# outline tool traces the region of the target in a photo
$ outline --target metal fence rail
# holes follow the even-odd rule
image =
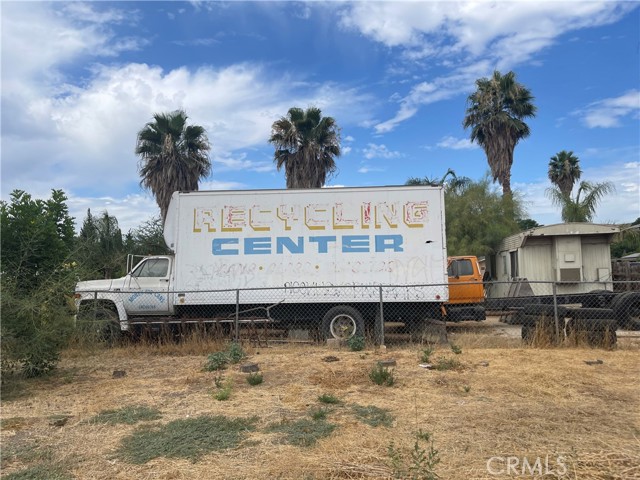
[[[207,291],[181,291],[132,289],[117,291],[86,291],[77,293],[78,322],[105,322],[124,331],[134,332],[142,328],[155,329],[162,327],[181,329],[198,326],[207,332],[239,339],[248,336],[259,341],[281,341],[316,342],[331,338],[347,338],[354,335],[366,337],[377,344],[385,344],[385,330],[392,326],[396,331],[407,335],[407,341],[424,341],[426,333],[444,329],[445,322],[474,319],[480,321],[490,314],[507,323],[521,324],[525,341],[530,329],[545,326],[556,339],[566,335],[568,325],[573,330],[607,325],[607,330],[622,328],[637,329],[640,325],[640,282],[537,282],[517,279],[512,282],[490,282],[484,284],[485,296],[479,299],[473,295],[465,296],[465,287],[477,287],[477,283],[413,285],[320,285],[298,282],[278,288],[254,288]],[[456,309],[471,312],[472,316],[457,317],[451,314]]]

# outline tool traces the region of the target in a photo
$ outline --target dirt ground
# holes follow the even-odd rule
[[[56,372],[48,377],[4,385],[1,412],[2,477],[33,478],[16,474],[38,465],[59,467],[62,473],[41,478],[112,479],[372,479],[395,478],[390,445],[409,466],[418,431],[429,432],[439,461],[433,469],[442,479],[547,478],[596,479],[640,479],[640,332],[621,332],[616,350],[581,348],[533,348],[521,346],[519,327],[490,320],[449,326],[450,340],[457,354],[447,345],[437,347],[431,355],[432,363],[449,360],[453,368],[440,371],[421,367],[424,345],[394,344],[392,337],[386,349],[371,347],[359,352],[322,346],[244,346],[251,362],[257,362],[264,377],[263,384],[251,387],[235,365],[221,373],[232,388],[228,401],[215,400],[217,372],[202,371],[207,355],[143,345],[121,348],[66,352]],[[257,417],[256,427],[236,448],[204,454],[197,461],[162,457],[140,464],[128,463],[116,454],[124,439],[141,428],[141,423],[112,425],[87,422],[98,413],[131,405],[142,405],[157,409],[163,417],[150,423],[158,426],[175,420],[218,414],[233,418]],[[309,417],[310,412],[324,407],[317,398],[325,393],[340,399],[341,404],[326,406],[327,421],[336,427],[330,435],[309,446],[288,445],[266,427]],[[393,420],[389,425],[369,426],[354,415],[354,406],[383,408]],[[393,386],[378,386],[368,376],[380,360],[395,360]],[[325,362],[327,356],[335,356],[338,361]],[[114,379],[115,370],[127,373]]]

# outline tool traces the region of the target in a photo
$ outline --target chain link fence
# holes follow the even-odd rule
[[[465,283],[428,285],[365,285],[331,286],[315,285],[300,281],[281,288],[257,289],[234,289],[210,291],[172,291],[131,289],[127,291],[83,291],[76,294],[78,327],[115,336],[123,331],[135,336],[143,332],[169,331],[178,336],[197,327],[205,334],[263,345],[274,342],[311,344],[333,339],[345,340],[358,335],[377,345],[385,344],[385,333],[393,332],[394,336],[408,342],[446,342],[447,323],[465,321],[484,321],[487,317],[504,323],[522,325],[522,340],[527,343],[543,340],[552,343],[565,342],[568,337],[592,344],[615,343],[617,329],[640,329],[640,282],[536,282],[517,280],[512,282]]]

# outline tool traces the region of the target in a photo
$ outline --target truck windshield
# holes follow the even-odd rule
[[[164,277],[167,275],[169,264],[169,260],[165,258],[158,259],[151,259],[146,261],[140,265],[133,271],[132,276],[137,277]]]
[[[453,277],[460,276],[473,275],[473,267],[471,261],[467,259],[461,260],[455,260],[450,263],[448,267],[448,276]]]

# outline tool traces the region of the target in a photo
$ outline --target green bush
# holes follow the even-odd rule
[[[2,371],[6,373],[18,367],[26,377],[34,377],[42,375],[54,369],[59,359],[61,350],[66,345],[73,330],[72,310],[62,292],[57,289],[62,287],[57,280],[46,281],[39,287],[29,292],[19,291],[11,281],[3,275],[1,300],[2,320],[0,325],[2,340]]]
[[[433,353],[433,349],[429,347],[423,349],[420,355],[420,359],[421,363],[430,363],[431,357]]]
[[[456,358],[439,357],[436,361],[434,366],[436,370],[441,371],[456,370],[461,369],[462,365]]]
[[[376,385],[392,386],[395,382],[394,372],[393,369],[389,369],[379,364],[378,364],[369,372],[369,377],[373,383],[378,384]]]
[[[365,347],[365,338],[362,336],[356,336],[358,335],[350,337],[347,341],[347,344],[351,351],[362,351]]]
[[[232,389],[230,385],[227,385],[217,391],[214,395],[215,399],[219,401],[225,401],[229,399],[231,395]]]
[[[439,452],[435,447],[428,433],[424,433],[420,430],[416,435],[416,437],[413,448],[409,454],[396,447],[393,441],[389,444],[388,451],[388,455],[391,461],[391,467],[394,474],[394,478],[401,479],[424,480],[436,480],[440,478],[435,471],[436,466],[440,463]],[[431,442],[425,447],[421,447],[420,441]]]
[[[233,342],[226,349],[226,350],[213,353],[208,356],[207,361],[204,367],[205,371],[215,371],[225,369],[229,363],[234,364],[238,363],[243,359],[247,357],[240,344]]]
[[[260,373],[255,372],[257,373],[250,373],[246,378],[248,384],[252,386],[256,386],[263,383],[263,375]]]
[[[243,350],[240,344],[235,342],[233,342],[228,346],[226,351],[229,359],[229,363],[236,364],[245,358],[246,358],[246,354]]]
[[[221,370],[226,368],[228,363],[228,355],[224,352],[216,352],[211,354],[207,357],[207,361],[204,367],[205,371],[214,371]]]

